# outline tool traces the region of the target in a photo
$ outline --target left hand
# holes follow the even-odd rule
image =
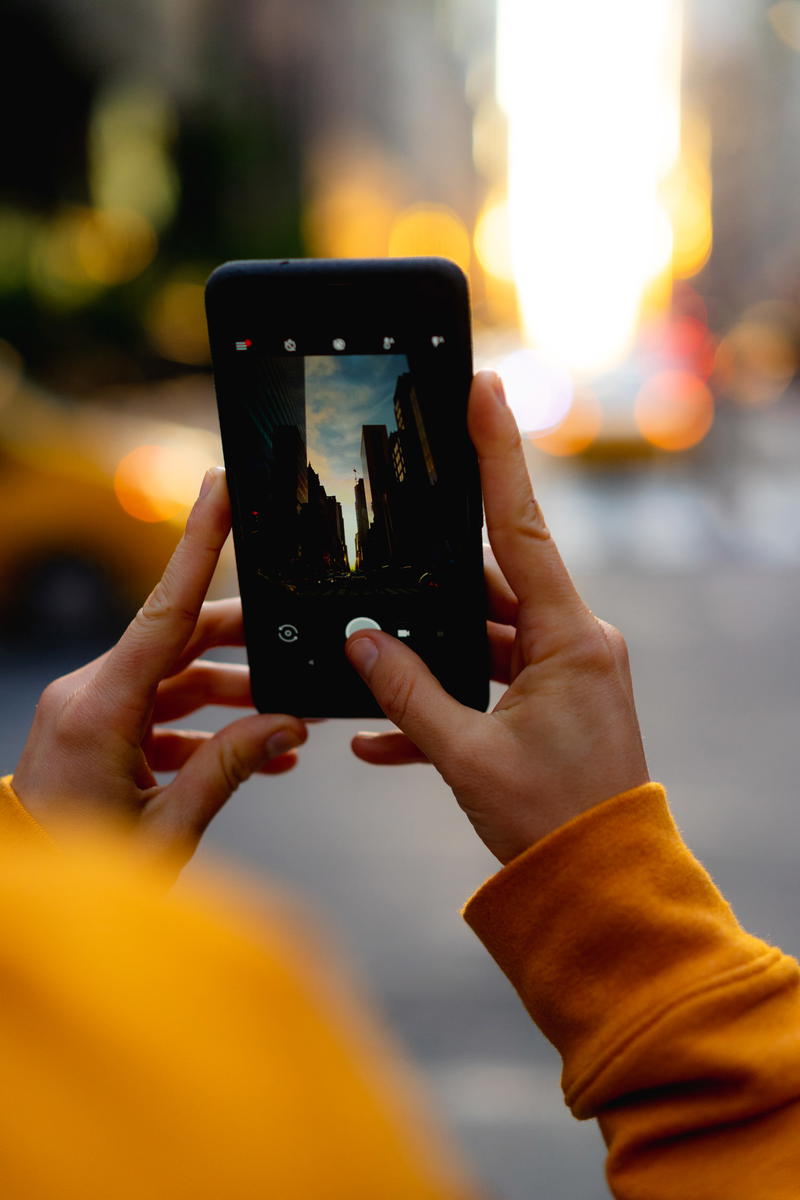
[[[240,784],[257,770],[276,775],[296,763],[292,750],[307,739],[304,722],[289,715],[249,715],[233,722],[212,736],[206,732],[162,729],[159,723],[182,717],[207,704],[252,707],[248,669],[244,666],[211,662],[195,657],[209,646],[240,643],[240,608],[234,602],[202,603],[230,527],[230,511],[223,469],[209,470],[182,538],[162,578],[117,644],[101,657],[50,684],[42,696],[12,784],[24,806],[47,831],[88,820],[121,826],[149,852],[179,865],[190,858],[206,826]],[[174,780],[163,787],[154,778],[155,771],[178,771]]]

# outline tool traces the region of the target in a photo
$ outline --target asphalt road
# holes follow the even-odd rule
[[[710,869],[747,928],[793,953],[800,953],[800,828],[796,801],[800,602],[800,492],[794,480],[798,434],[792,414],[778,414],[768,436],[723,435],[707,458],[662,474],[634,471],[587,475],[534,462],[549,519],[589,606],[625,631],[630,647],[639,709],[652,775],[667,783],[674,813],[690,845]],[[362,722],[330,722],[314,727],[298,768],[284,778],[248,782],[212,827],[200,856],[222,855],[299,892],[318,909],[330,936],[348,956],[366,991],[428,1083],[443,1119],[492,1195],[510,1200],[601,1200],[605,1195],[602,1143],[594,1126],[575,1123],[560,1099],[558,1058],[530,1023],[510,988],[459,916],[459,907],[495,866],[431,768],[376,769],[357,762],[348,750],[349,737]],[[13,769],[37,694],[48,680],[79,662],[76,649],[36,656],[0,648],[0,766]],[[231,718],[229,712],[209,710],[209,728]]]

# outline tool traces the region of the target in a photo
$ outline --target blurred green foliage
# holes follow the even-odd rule
[[[302,255],[300,152],[290,127],[280,120],[255,70],[238,71],[233,46],[215,35],[217,22],[209,23],[207,43],[200,47],[202,85],[180,91],[160,81],[143,81],[160,90],[168,126],[160,149],[174,186],[174,203],[165,221],[143,226],[157,252],[142,255],[142,267],[123,240],[105,248],[100,280],[74,282],[73,239],[86,259],[85,239],[98,233],[96,213],[104,211],[97,184],[97,149],[92,132],[105,96],[139,69],[123,57],[81,53],[78,39],[64,37],[65,12],[57,1],[6,0],[3,14],[4,70],[0,75],[0,102],[6,118],[0,166],[0,336],[20,354],[29,373],[56,389],[80,395],[107,384],[159,378],[203,363],[171,359],[163,339],[152,337],[153,302],[170,279],[200,283],[217,262],[232,258]],[[130,205],[117,182],[114,203],[137,212],[133,186]],[[108,255],[113,250],[131,269],[109,270]],[[97,271],[97,245],[90,244],[92,268]],[[130,179],[135,182],[138,163],[130,162]]]

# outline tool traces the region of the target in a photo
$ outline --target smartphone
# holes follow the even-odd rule
[[[488,703],[488,653],[481,542],[482,512],[476,456],[467,434],[466,411],[472,368],[467,280],[454,263],[434,258],[394,260],[302,260],[230,262],[216,269],[206,285],[206,305],[224,456],[233,514],[233,532],[254,703],[260,711],[286,712],[303,717],[369,717],[383,714],[344,654],[345,639],[357,628],[379,628],[401,639],[422,657],[447,691],[464,704],[484,711]]]

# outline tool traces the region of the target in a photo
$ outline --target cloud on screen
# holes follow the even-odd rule
[[[355,536],[354,484],[356,479],[353,469],[361,476],[361,430],[363,424],[384,424],[390,433],[396,426],[393,405],[394,392],[398,377],[409,370],[405,355],[312,356],[305,359],[306,428],[308,459],[329,495],[334,494],[342,506],[348,543],[352,556]]]

